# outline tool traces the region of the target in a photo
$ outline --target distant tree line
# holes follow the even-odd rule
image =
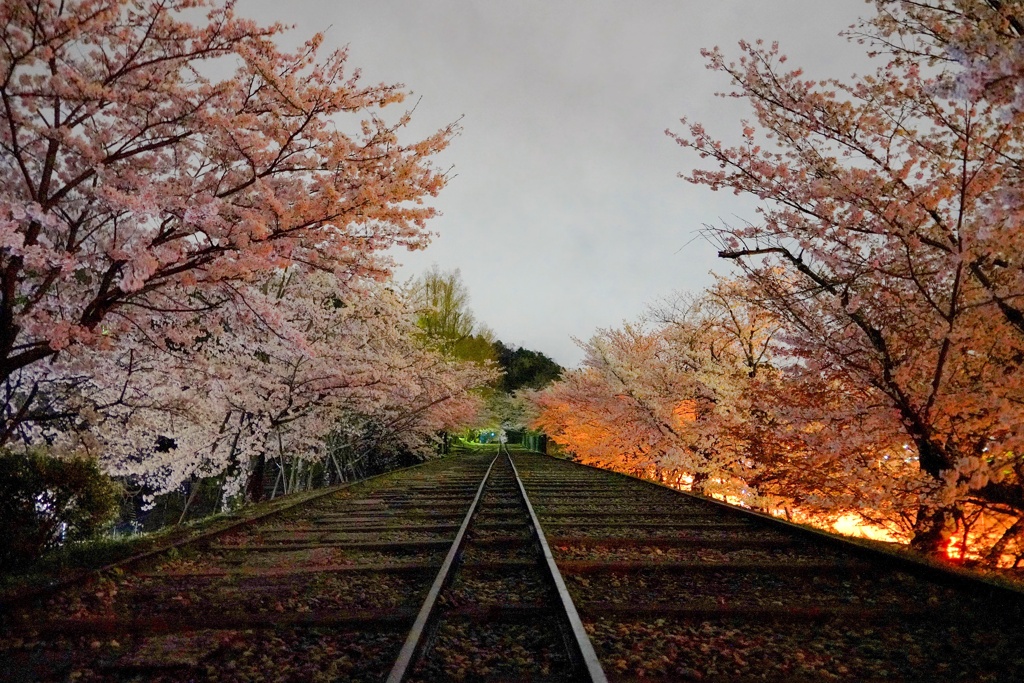
[[[462,281],[460,270],[442,271],[435,265],[410,284],[410,300],[416,302],[420,335],[425,346],[435,349],[452,358],[484,364],[491,362],[496,364],[504,374],[492,386],[509,395],[522,388],[538,390],[561,377],[562,367],[543,353],[519,347],[510,346],[494,338],[493,332],[484,325],[479,325],[469,305],[469,291]]]
[[[508,394],[523,388],[538,390],[560,379],[563,368],[544,353],[522,348],[515,348],[505,345],[501,340],[495,340],[492,345],[496,361],[504,374],[500,381],[500,388]]]

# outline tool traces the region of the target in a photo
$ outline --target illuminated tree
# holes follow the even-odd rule
[[[941,96],[959,99],[982,106],[988,117],[998,121],[1017,141],[1024,122],[1024,6],[1017,0],[936,0],[909,2],[905,0],[876,0],[880,14],[871,23],[872,31],[865,37],[895,60],[908,63],[927,62],[932,69],[941,69],[934,82],[934,91]],[[1024,334],[1024,266],[1016,256],[1020,243],[1007,243],[984,258],[978,258],[969,263],[969,274],[982,286],[996,308],[1017,333]],[[977,211],[993,224],[1001,226],[1002,236],[1022,231],[1024,210],[1024,181],[1019,145],[1005,145],[995,149],[1001,179],[984,198],[979,199]]]
[[[375,255],[391,246],[422,247],[428,238],[423,224],[434,212],[421,202],[441,189],[444,179],[427,161],[452,137],[451,127],[409,145],[398,140],[409,114],[385,121],[378,109],[403,99],[399,85],[361,85],[357,71],[347,72],[345,51],[320,56],[321,35],[314,36],[292,54],[276,47],[282,26],[261,27],[234,14],[232,3],[221,7],[202,0],[3,0],[0,5],[0,379],[5,386],[1,440],[9,439],[23,423],[45,418],[37,409],[46,390],[23,371],[70,348],[109,349],[147,326],[151,316],[178,314],[188,320],[226,304],[239,286],[280,269],[297,267],[332,271],[342,277],[386,275],[388,263]],[[203,19],[192,25],[185,15]],[[211,74],[234,73],[220,80]]]
[[[741,145],[728,148],[697,123],[675,139],[718,166],[687,173],[689,182],[751,195],[761,201],[758,221],[740,226],[709,227],[706,233],[720,244],[720,256],[738,262],[764,306],[786,323],[789,333],[780,339],[788,348],[793,370],[817,385],[848,387],[860,397],[862,429],[848,430],[829,456],[856,460],[856,453],[904,442],[931,483],[922,491],[915,521],[915,545],[933,552],[943,551],[967,503],[976,501],[1019,516],[1024,512],[1024,465],[1020,462],[1022,417],[1024,338],[1014,317],[1019,298],[1008,284],[1020,275],[1021,233],[1017,219],[995,210],[1018,175],[1023,130],[1001,116],[1001,104],[949,96],[945,74],[933,75],[911,50],[858,82],[812,81],[784,68],[777,46],[741,43],[742,58],[730,63],[718,49],[706,51],[710,68],[726,73],[735,88],[731,95],[749,101],[757,123],[743,123]]]
[[[491,342],[489,330],[483,329],[478,335],[475,318],[469,306],[469,290],[462,281],[459,269],[443,272],[435,265],[411,283],[409,296],[417,308],[418,317],[417,324],[421,329],[421,336],[427,345],[453,356],[478,360],[482,362],[493,358],[489,346]]]
[[[759,430],[745,396],[753,380],[770,368],[769,345],[777,327],[769,315],[728,296],[733,284],[724,283],[700,299],[681,296],[654,309],[645,321],[612,330],[601,330],[582,346],[586,354],[582,369],[564,373],[561,379],[542,391],[530,395],[538,410],[535,425],[574,452],[584,462],[638,474],[648,474],[707,493],[742,495],[750,500],[756,497],[749,485],[765,457],[754,440]]]
[[[417,344],[412,308],[395,292],[372,281],[344,282],[330,273],[305,273],[298,269],[277,274],[218,309],[220,324],[191,340],[162,349],[143,344],[101,352],[70,348],[54,362],[29,371],[50,373],[66,387],[54,407],[65,418],[48,422],[43,438],[70,451],[92,451],[107,470],[157,493],[174,489],[184,482],[228,472],[227,497],[231,497],[270,461],[283,470],[299,463],[326,462],[331,469],[341,466],[330,449],[343,447],[358,458],[397,449],[423,458],[433,452],[433,439],[439,430],[462,428],[476,421],[483,402],[470,391],[494,379],[493,372],[474,363],[448,359]],[[153,319],[142,334],[160,332],[168,320]]]

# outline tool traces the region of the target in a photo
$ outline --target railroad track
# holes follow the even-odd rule
[[[109,570],[83,586],[72,586],[5,616],[0,646],[0,680],[21,681],[262,681],[266,680],[441,681],[462,678],[469,680],[603,681],[590,645],[550,562],[545,560],[540,539],[509,458],[490,455],[461,457],[389,475],[171,551]]]
[[[467,512],[464,522],[405,642],[386,682],[469,680],[525,680],[602,682],[606,680],[557,570],[510,457],[499,454],[481,484],[478,497]]]
[[[907,561],[623,476],[532,454],[492,455],[455,457],[375,479],[158,556],[144,558],[5,613],[0,634],[0,681],[389,681],[709,681],[1024,681],[1024,633],[1021,594]]]

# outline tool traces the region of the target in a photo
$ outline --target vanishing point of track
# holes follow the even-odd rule
[[[354,485],[161,555],[136,560],[42,598],[7,606],[0,638],[0,679],[16,681],[442,681],[446,680],[539,681],[1017,681],[1024,680],[1024,598],[1020,593],[633,479],[535,454],[456,456]]]

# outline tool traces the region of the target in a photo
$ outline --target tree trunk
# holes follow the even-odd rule
[[[255,462],[249,472],[246,485],[246,497],[249,502],[261,502],[265,497],[264,481],[266,470],[266,456],[262,451],[257,457]]]
[[[985,559],[989,562],[994,565],[998,562],[1010,541],[1016,539],[1024,530],[1024,517],[1019,517],[1003,534],[1000,538],[987,553]]]
[[[194,475],[190,478],[189,487],[189,493],[184,502],[182,510],[175,526],[180,525],[185,521],[188,512],[200,488],[200,479]]]
[[[948,508],[934,508],[926,506],[921,506],[918,511],[914,526],[914,535],[910,543],[911,547],[925,554],[944,557],[949,544],[949,540],[955,528],[954,511]]]
[[[691,487],[691,492],[700,495],[706,495],[706,486],[710,477],[707,472],[696,472],[693,476]]]

